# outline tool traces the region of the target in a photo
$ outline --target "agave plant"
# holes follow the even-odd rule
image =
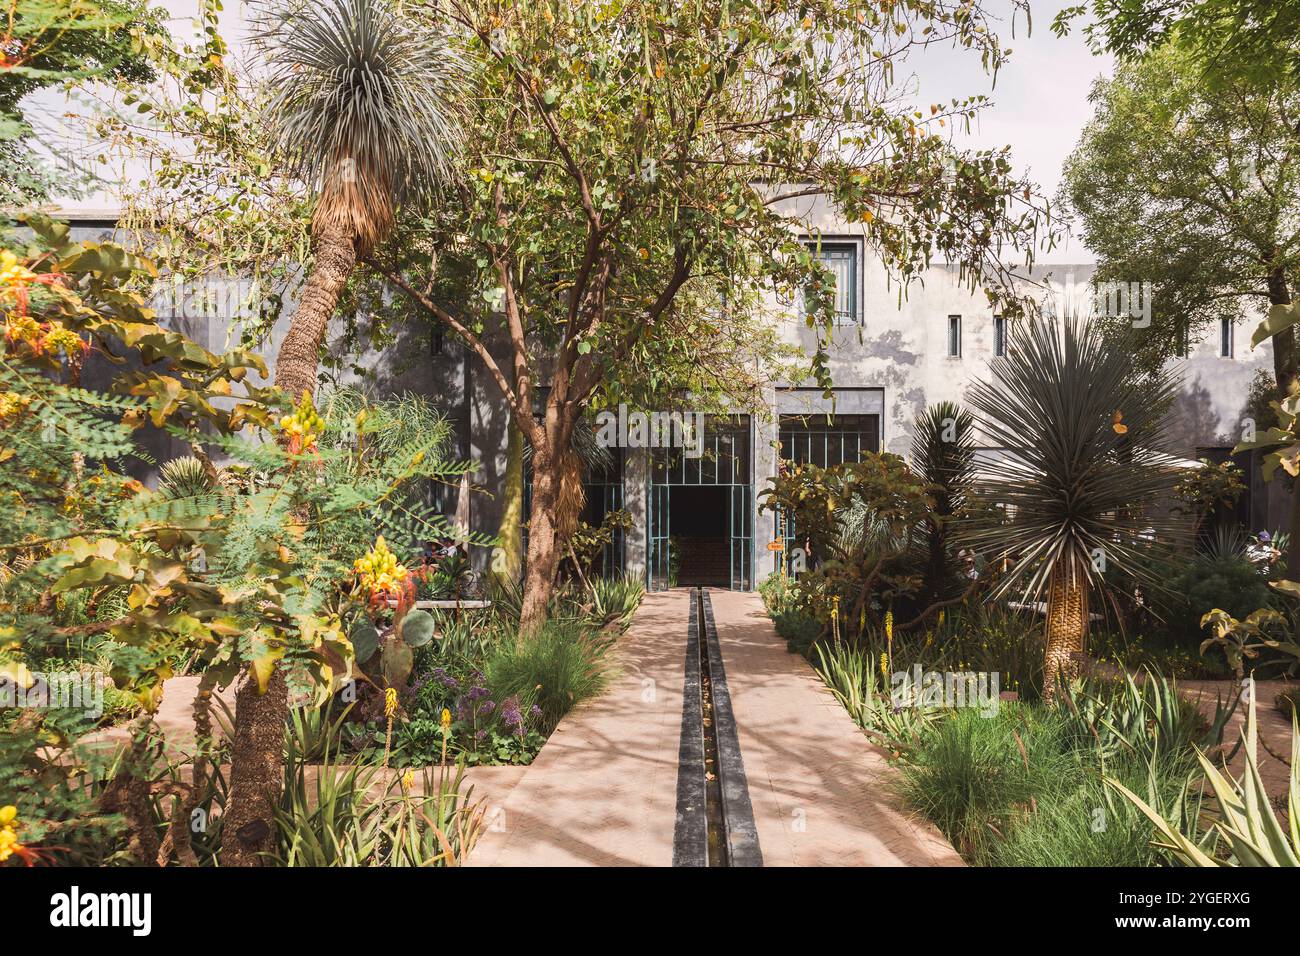
[[[168,461],[161,466],[159,471],[158,492],[164,497],[172,500],[186,498],[190,498],[212,493],[217,488],[205,464],[199,459],[193,456],[183,456]]]
[[[973,540],[1006,570],[995,594],[1020,590],[1027,601],[1038,602],[1046,595],[1046,659],[1043,696],[1053,698],[1058,681],[1078,674],[1088,628],[1090,592],[1104,587],[1108,569],[1148,578],[1147,565],[1138,558],[1155,542],[1170,543],[1180,528],[1176,518],[1164,516],[1153,507],[1170,496],[1176,476],[1164,447],[1164,412],[1177,389],[1177,377],[1164,370],[1140,379],[1134,372],[1133,349],[1076,318],[1021,322],[1011,328],[1012,348],[991,363],[991,380],[976,383],[967,394],[987,444],[1003,453],[983,465],[984,492],[1007,508],[1008,522],[980,530]]]
[[[1106,783],[1128,800],[1153,822],[1159,838],[1155,843],[1170,852],[1183,864],[1196,867],[1243,866],[1291,867],[1300,866],[1300,728],[1293,713],[1292,746],[1288,795],[1288,827],[1284,830],[1275,813],[1259,772],[1257,752],[1258,740],[1254,678],[1248,684],[1248,713],[1242,735],[1245,757],[1245,768],[1240,780],[1227,777],[1198,749],[1197,757],[1219,804],[1220,815],[1203,838],[1176,829],[1139,797],[1115,780],[1107,778]],[[1228,856],[1215,852],[1219,846]]]
[[[312,221],[314,263],[276,362],[276,383],[296,398],[304,391],[314,392],[319,349],[340,294],[357,262],[388,235],[400,204],[426,200],[450,174],[460,135],[458,102],[467,71],[464,58],[441,32],[382,0],[277,0],[263,10],[252,44],[269,66],[269,101],[264,112],[275,149],[293,171],[318,197]]]

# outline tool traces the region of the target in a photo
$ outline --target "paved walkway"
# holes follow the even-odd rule
[[[690,591],[680,590],[646,596],[628,631],[617,642],[613,657],[620,671],[602,696],[579,706],[564,719],[517,784],[501,802],[493,824],[468,859],[471,866],[671,865],[672,859],[685,654]]]
[[[765,866],[961,866],[961,858],[936,829],[899,811],[886,790],[890,770],[884,752],[871,743],[804,659],[787,651],[755,593],[710,591],[711,599]]]
[[[691,591],[684,590],[648,595],[616,651],[622,673],[603,696],[571,712],[501,804],[497,832],[488,833],[470,856],[470,866],[669,865],[672,859],[686,635]],[[787,652],[755,594],[711,590],[713,610],[765,866],[822,866],[962,865],[959,856],[937,832],[894,809],[884,787],[890,771],[883,752],[870,743],[802,658]]]
[[[1283,681],[1258,681],[1256,685],[1256,710],[1258,734],[1265,745],[1260,747],[1257,756],[1260,775],[1277,811],[1285,813],[1291,769],[1274,754],[1290,760],[1292,743],[1292,722],[1289,714],[1285,717],[1275,706],[1276,697],[1281,690],[1294,685]],[[1181,692],[1194,701],[1208,720],[1214,719],[1217,701],[1229,702],[1241,687],[1235,680],[1179,680],[1177,685]],[[1230,752],[1239,740],[1245,723],[1247,708],[1243,702],[1228,722],[1224,734],[1224,750]],[[1227,767],[1234,776],[1240,777],[1245,768],[1245,751],[1244,744]]]

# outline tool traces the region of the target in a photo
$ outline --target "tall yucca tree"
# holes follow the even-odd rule
[[[1182,529],[1160,504],[1171,496],[1175,475],[1164,447],[1164,414],[1179,382],[1169,370],[1140,379],[1134,372],[1132,348],[1079,318],[1026,320],[1013,327],[1008,355],[991,362],[991,379],[975,384],[966,395],[988,444],[1002,452],[982,466],[984,491],[1008,507],[1008,523],[979,531],[973,539],[994,561],[1007,567],[996,594],[1018,590],[1035,603],[1047,595],[1044,697],[1054,697],[1057,681],[1077,675],[1088,631],[1090,592],[1104,587],[1107,569],[1144,577],[1141,555],[1153,543],[1171,544]]]
[[[264,111],[276,152],[317,195],[312,222],[313,262],[288,333],[277,354],[275,382],[297,399],[303,391],[314,393],[319,352],[330,320],[354,266],[390,233],[399,206],[427,201],[452,172],[461,132],[460,109],[467,72],[464,58],[436,26],[411,19],[385,0],[282,0],[262,8],[253,44],[269,65],[268,87],[271,97]]]
[[[315,393],[319,355],[330,320],[356,263],[389,234],[400,206],[427,201],[453,170],[459,134],[458,107],[467,71],[465,62],[435,25],[406,16],[383,0],[282,0],[260,7],[253,45],[269,67],[266,118],[275,152],[317,196],[312,222],[313,260],[288,332],[276,357],[275,383],[296,399]],[[246,681],[238,692],[229,800],[223,833],[222,862],[228,866],[258,865],[274,836],[273,810],[281,788],[283,732],[288,709],[287,684],[277,671],[261,694],[255,681]]]

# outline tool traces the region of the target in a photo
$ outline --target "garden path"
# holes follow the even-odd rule
[[[676,811],[677,772],[690,591],[677,590],[647,595],[613,652],[618,671],[604,693],[569,713],[498,808],[491,827],[469,857],[469,866],[671,865]]]
[[[666,865],[672,863],[688,613],[692,591],[681,589],[648,595],[614,652],[621,671],[604,694],[572,711],[502,803],[495,827],[470,855],[469,866]],[[709,591],[763,862],[767,866],[856,865],[860,866],[961,865],[959,856],[937,831],[898,811],[886,788],[891,773],[884,752],[872,745],[801,657],[788,653],[755,593]]]
[[[755,592],[711,591],[711,600],[765,866],[961,866],[960,856],[935,828],[899,810],[888,789],[892,773],[884,751],[870,742],[803,657],[788,652]]]

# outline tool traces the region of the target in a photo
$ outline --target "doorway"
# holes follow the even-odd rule
[[[749,416],[710,416],[705,419],[702,441],[696,455],[687,455],[677,448],[652,449],[647,522],[648,566],[647,581],[650,591],[677,586],[703,586],[747,590],[753,586],[752,525],[753,506]]]
[[[729,504],[729,489],[724,486],[676,486],[670,492],[671,524],[671,546],[675,552],[676,586],[731,588],[731,548],[728,516]]]

